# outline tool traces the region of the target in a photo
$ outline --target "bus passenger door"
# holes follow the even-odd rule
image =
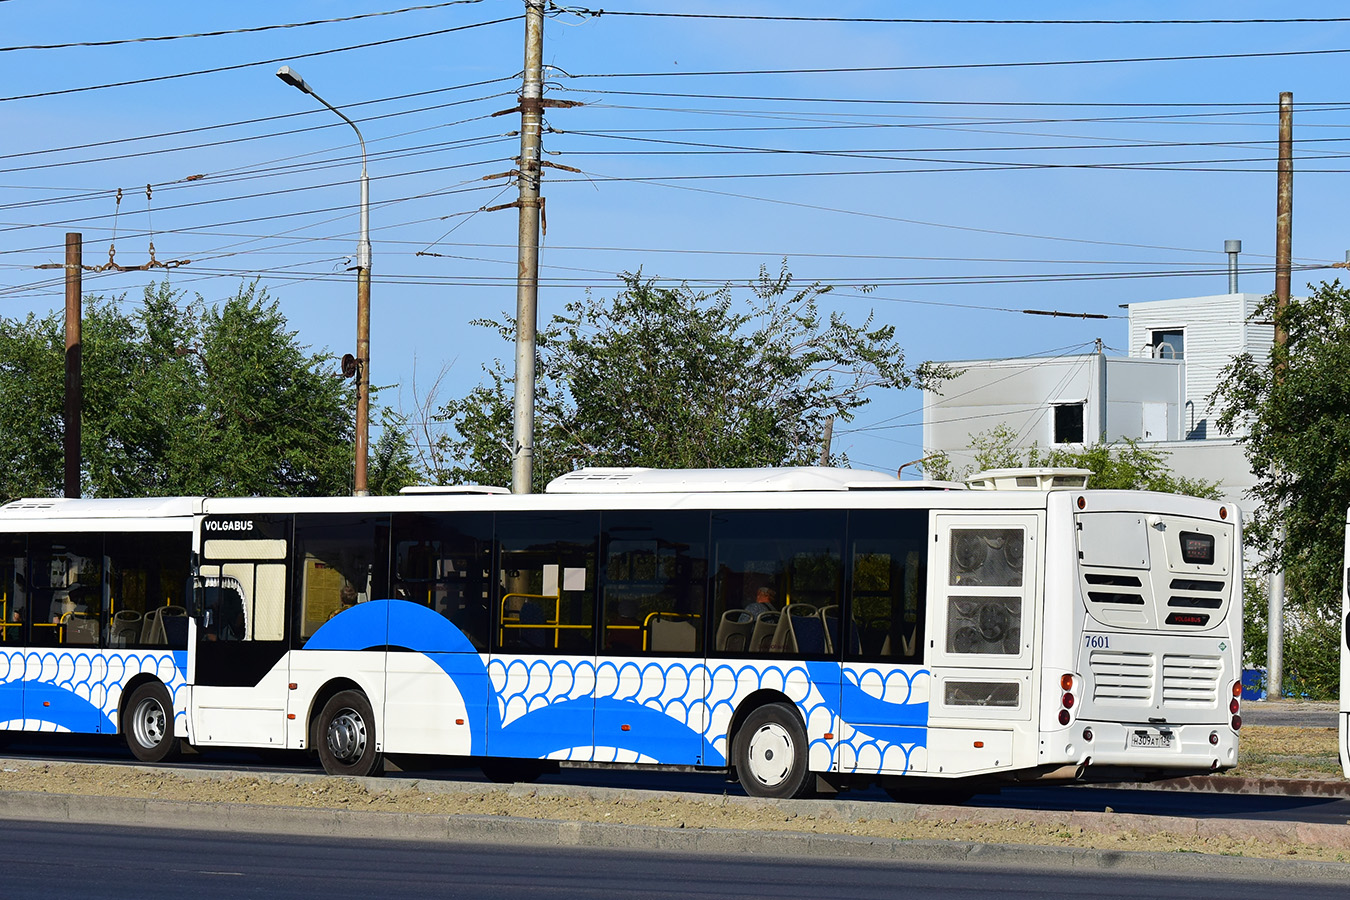
[[[499,550],[493,612],[493,652],[488,668],[490,687],[496,698],[489,698],[487,751],[490,756],[588,761],[594,756],[596,689],[595,606],[599,515],[592,512],[540,512],[497,515]]]
[[[837,754],[839,772],[896,776],[925,770],[931,675],[926,667],[925,596],[928,577],[928,510],[855,510],[850,513],[848,554],[850,593],[844,621],[827,613],[826,624],[832,641],[843,642],[839,738]]]
[[[1003,770],[1036,758],[1036,734],[1031,718],[1037,695],[1033,678],[1034,631],[1039,600],[1040,514],[935,514],[930,570],[934,575],[931,597],[932,624],[928,640],[933,679],[927,773],[939,775],[965,775]]]
[[[288,567],[284,520],[269,521],[262,517],[208,516],[205,521],[202,560],[198,570],[201,608],[196,611],[196,639],[188,673],[193,680],[193,739],[195,743],[255,747],[285,747],[289,673],[286,661],[287,651],[285,603]],[[172,628],[174,623],[163,622],[157,627]]]

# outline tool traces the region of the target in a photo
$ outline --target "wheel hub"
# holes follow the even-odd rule
[[[366,726],[362,717],[354,710],[347,708],[335,715],[328,725],[327,734],[328,747],[335,757],[345,762],[350,762],[360,758],[365,750],[367,739]]]
[[[143,747],[156,747],[167,735],[166,714],[161,705],[153,699],[146,699],[139,703],[132,717],[132,721],[135,737]]]
[[[757,781],[769,787],[775,787],[786,780],[793,767],[795,749],[790,735],[783,727],[775,723],[767,723],[756,730],[750,738],[748,755],[751,772]]]

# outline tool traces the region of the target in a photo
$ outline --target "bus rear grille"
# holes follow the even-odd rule
[[[1089,657],[1089,664],[1093,677],[1093,701],[1147,705],[1152,701],[1154,682],[1154,670],[1153,655],[1146,652],[1130,652],[1103,650],[1092,650]]]
[[[1212,707],[1218,703],[1220,677],[1222,673],[1222,661],[1219,657],[1180,655],[1164,655],[1163,660],[1163,705]]]

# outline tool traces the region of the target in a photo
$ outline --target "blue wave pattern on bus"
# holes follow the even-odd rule
[[[0,729],[93,733],[117,733],[116,715],[125,684],[142,672],[156,676],[169,690],[175,711],[175,732],[184,733],[186,722],[186,703],[179,697],[186,685],[187,652],[183,651],[120,651],[56,647],[0,652]],[[37,705],[38,696],[56,697],[54,705]]]
[[[707,666],[701,663],[603,662],[598,670],[589,658],[488,659],[483,670],[493,694],[488,699],[486,730],[471,733],[471,753],[536,758],[589,758],[598,747],[613,752],[613,761],[688,762],[675,748],[700,747],[703,765],[725,765],[727,758],[726,734],[737,704],[755,690],[773,690],[787,695],[803,714],[809,736],[841,731],[839,691],[853,721],[872,719],[889,724],[854,728],[843,743],[855,761],[875,754],[877,771],[889,750],[899,749],[907,764],[914,749],[926,745],[927,700],[915,701],[913,681],[927,670],[909,676],[901,671],[843,679],[836,663],[743,661]],[[452,670],[442,654],[471,654],[482,661],[482,655],[453,623],[421,604],[384,600],[359,604],[324,623],[307,641],[306,650],[360,650],[382,645],[421,652],[438,665],[467,700],[471,689],[460,681],[466,673]],[[817,736],[808,742],[812,769],[833,769],[837,759],[836,742]],[[578,719],[598,722],[623,720],[628,730],[591,735],[582,743],[566,736],[575,733]],[[892,686],[900,679],[905,686],[902,700]],[[717,685],[705,698],[699,694],[707,684]],[[599,684],[614,685],[601,694]],[[869,690],[876,681],[880,695]]]
[[[870,667],[861,671],[846,667],[843,673],[841,706],[851,714],[841,730],[838,750],[840,767],[848,770],[902,772],[915,768],[913,756],[915,750],[926,747],[929,704],[925,694],[931,674],[926,668],[911,672],[894,666],[885,671],[878,667]],[[922,679],[924,700],[916,697]],[[903,757],[903,763],[894,757],[898,753]],[[884,724],[850,724],[867,722]]]

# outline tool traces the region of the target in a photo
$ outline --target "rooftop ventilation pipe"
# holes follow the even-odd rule
[[[1235,294],[1239,292],[1238,283],[1238,255],[1242,250],[1241,240],[1226,240],[1224,249],[1228,256],[1228,293]]]

